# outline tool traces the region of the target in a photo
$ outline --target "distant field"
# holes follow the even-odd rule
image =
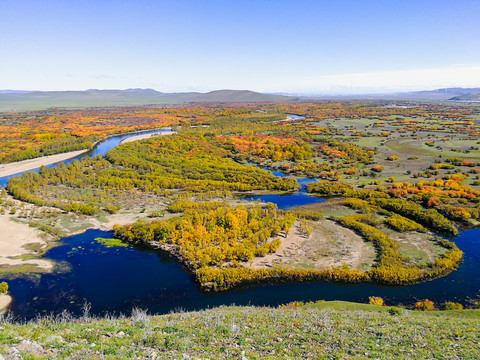
[[[150,89],[129,89],[127,90],[98,90],[76,91],[60,91],[21,93],[0,93],[0,112],[10,112],[46,110],[52,108],[76,109],[96,107],[122,107],[131,106],[162,105],[183,104],[203,102],[256,102],[279,101],[290,101],[297,98],[287,96],[264,94],[243,90],[220,90],[207,93],[163,93]]]

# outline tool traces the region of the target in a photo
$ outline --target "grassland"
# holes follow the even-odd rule
[[[480,310],[444,311],[422,312],[402,309],[392,312],[389,307],[334,301],[290,308],[224,307],[196,312],[178,312],[157,316],[148,316],[144,311],[135,309],[129,317],[108,316],[104,318],[89,317],[87,305],[84,317],[72,320],[67,313],[54,317],[40,318],[27,324],[15,324],[4,319],[0,333],[0,352],[7,359],[20,355],[26,359],[241,359],[477,359],[480,327]]]

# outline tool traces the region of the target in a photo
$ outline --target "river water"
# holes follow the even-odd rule
[[[94,146],[93,149],[83,154],[57,163],[52,164],[45,166],[50,168],[59,164],[60,163],[68,164],[74,160],[78,160],[86,156],[91,157],[95,155],[105,155],[108,150],[119,145],[125,139],[139,135],[148,134],[152,134],[162,132],[171,132],[171,130],[166,128],[162,129],[160,129],[131,133],[123,135],[114,136],[110,137]],[[3,177],[0,177],[0,187],[7,186],[7,180],[12,177],[19,176],[24,173],[23,172]],[[30,171],[34,171],[38,172],[38,168]]]
[[[453,240],[464,253],[464,260],[457,271],[445,277],[417,285],[398,287],[389,287],[363,284],[359,285],[318,282],[292,283],[280,283],[242,287],[222,293],[205,293],[199,290],[192,276],[182,266],[166,253],[139,247],[117,247],[109,248],[93,240],[98,237],[110,238],[113,233],[97,230],[89,230],[84,233],[62,239],[62,245],[48,251],[45,257],[59,263],[62,270],[53,273],[9,280],[10,291],[14,298],[11,308],[17,318],[29,319],[41,314],[61,313],[64,309],[76,315],[81,314],[83,303],[90,302],[93,314],[120,313],[128,314],[134,306],[146,309],[151,313],[165,313],[176,310],[196,310],[222,305],[259,305],[274,306],[292,301],[341,300],[367,302],[369,296],[382,296],[388,304],[412,304],[415,300],[427,298],[437,303],[448,300],[468,304],[468,299],[477,299],[480,294],[480,278],[477,274],[480,267],[480,229],[464,230]],[[282,209],[325,200],[305,194],[304,185],[312,179],[298,180],[303,189],[292,195],[266,195],[254,197],[255,200],[274,202]],[[130,134],[111,138],[100,144],[87,156],[98,154],[102,155],[126,138],[138,134]]]

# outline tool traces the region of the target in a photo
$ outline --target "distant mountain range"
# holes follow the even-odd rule
[[[448,100],[452,101],[473,102],[480,102],[480,93],[467,93],[469,94],[465,94],[454,97]]]
[[[429,97],[436,98],[439,100],[462,101],[480,101],[480,88],[460,88],[448,88],[440,89],[429,91],[424,91],[409,93],[411,94],[415,94],[421,97]]]
[[[83,91],[34,91],[12,90],[0,90],[0,111],[19,111],[42,110],[50,108],[74,108],[97,107],[160,105],[186,104],[197,103],[223,103],[246,102],[276,102],[323,99],[356,99],[414,101],[443,101],[480,102],[480,88],[446,88],[434,90],[388,94],[364,95],[303,97],[260,93],[247,90],[218,90],[205,93],[196,92],[174,93],[164,93],[151,89],[101,90],[94,89]]]
[[[176,93],[164,93],[151,89],[104,90],[91,89],[84,91],[34,91],[0,90],[0,111],[15,111],[42,110],[53,107],[60,108],[74,108],[120,106],[129,106],[201,103],[244,102],[266,102],[293,101],[299,99],[295,97],[279,95],[265,94],[247,90],[220,90],[203,93],[196,92]]]
[[[455,101],[476,102],[480,100],[480,88],[462,88],[456,87],[454,88],[445,88],[432,90],[408,92],[388,93],[366,94],[333,95],[319,95],[302,97],[303,100],[326,99],[332,99],[345,100],[349,99],[354,100],[377,100],[408,101],[431,102]]]

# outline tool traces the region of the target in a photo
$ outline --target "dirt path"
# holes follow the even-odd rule
[[[276,252],[272,254],[268,254],[263,257],[255,257],[251,263],[247,267],[258,268],[262,268],[271,267],[281,259],[288,253],[292,252],[299,247],[300,243],[307,239],[305,237],[299,230],[300,223],[296,221],[290,230],[289,234],[285,237],[282,237],[282,233],[278,236],[276,236],[282,240],[280,245]]]

